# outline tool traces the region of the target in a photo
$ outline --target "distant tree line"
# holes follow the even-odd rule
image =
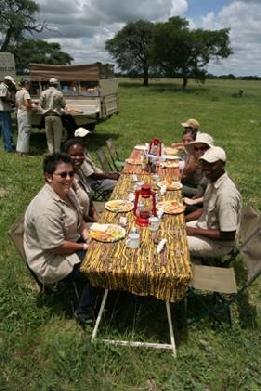
[[[1,0],[0,15],[0,52],[8,51],[14,53],[17,72],[22,74],[27,70],[29,63],[62,64],[70,64],[73,59],[70,55],[62,51],[59,43],[49,43],[43,40],[37,39],[33,39],[33,34],[40,32],[49,27],[45,23],[38,20],[38,14],[40,10],[39,6],[34,0]]]
[[[133,77],[140,75],[143,77],[145,87],[149,82],[149,77],[152,75],[159,77],[182,77],[183,81],[183,88],[185,88],[189,78],[195,78],[202,81],[208,76],[205,67],[210,61],[214,59],[218,61],[223,58],[227,58],[232,52],[230,45],[229,32],[229,28],[225,28],[217,30],[189,29],[189,23],[186,19],[179,17],[172,17],[166,22],[153,23],[143,20],[128,23],[116,34],[114,38],[107,40],[105,45],[106,49],[116,61],[121,72]]]

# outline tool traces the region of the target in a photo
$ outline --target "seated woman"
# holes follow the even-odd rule
[[[213,144],[213,138],[209,134],[201,132],[197,134],[195,141],[186,144],[185,148],[188,154],[188,158],[187,158],[183,172],[182,178],[183,188],[183,195],[189,197],[199,196],[204,194],[205,189],[207,185],[207,181],[204,175],[200,164],[199,163],[199,159]]]
[[[85,221],[98,221],[98,216],[97,212],[95,209],[90,195],[92,192],[91,188],[88,182],[84,178],[83,176],[80,176],[80,169],[85,159],[85,149],[84,145],[82,141],[78,139],[70,139],[64,144],[63,148],[65,153],[69,155],[72,161],[75,174],[74,179],[72,186],[79,199],[80,204],[83,209],[83,214]]]
[[[188,119],[188,120],[182,123],[181,124],[183,128],[183,138],[181,143],[179,143],[173,142],[171,145],[172,147],[180,149],[185,151],[184,146],[186,144],[195,140],[196,136],[197,133],[200,125],[196,119]]]
[[[41,283],[45,285],[52,284],[61,281],[77,280],[85,278],[80,271],[80,264],[84,257],[88,246],[85,241],[88,240],[88,232],[86,224],[83,220],[81,210],[78,199],[72,188],[74,173],[72,161],[68,155],[61,153],[56,153],[45,158],[43,164],[43,168],[45,183],[41,190],[31,202],[26,210],[24,228],[24,247],[27,259],[28,267],[36,276]],[[93,319],[92,313],[93,295],[91,287],[86,278],[84,287],[79,302],[79,306],[74,315],[81,324],[91,323]]]

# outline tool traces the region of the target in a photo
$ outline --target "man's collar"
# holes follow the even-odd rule
[[[227,177],[228,177],[226,172],[225,172],[216,180],[217,181],[213,183],[214,188],[217,189],[218,189],[223,181],[227,179]]]

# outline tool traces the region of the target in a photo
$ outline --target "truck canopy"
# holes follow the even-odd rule
[[[101,79],[114,78],[113,66],[108,64],[94,63],[95,64],[83,65],[56,65],[34,64],[30,64],[29,68],[30,70],[30,79],[33,81],[47,81],[52,77],[56,78],[61,81],[68,81],[72,80],[83,81],[89,80],[90,81],[97,81],[97,82]]]

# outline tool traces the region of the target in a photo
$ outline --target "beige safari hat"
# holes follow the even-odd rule
[[[195,145],[200,144],[206,144],[210,147],[213,146],[214,142],[213,138],[207,133],[199,132],[198,132],[196,136],[196,140],[192,142],[185,145],[185,148],[187,152],[193,155],[194,155],[195,151],[194,150]]]
[[[59,84],[58,80],[55,78],[50,78],[49,83],[51,84],[55,84],[55,85]]]
[[[15,81],[13,77],[7,75],[7,76],[4,77],[4,80],[9,80],[10,81],[15,85],[16,85]]]
[[[181,122],[182,127],[187,128],[191,128],[195,130],[199,129],[200,124],[199,123],[197,120],[192,118],[193,119],[189,119],[182,123]]]

